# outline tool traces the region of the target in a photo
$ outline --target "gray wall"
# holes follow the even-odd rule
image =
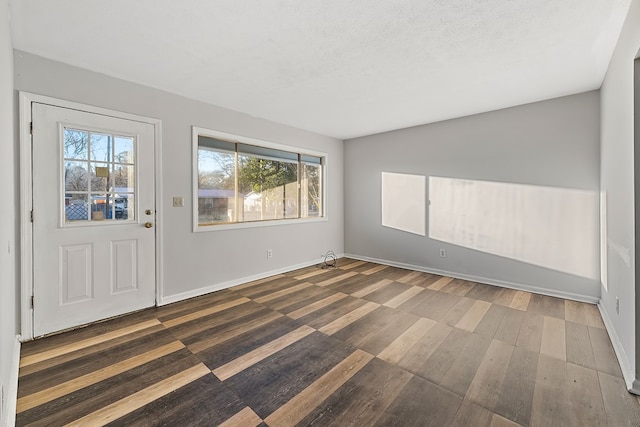
[[[640,47],[640,0],[633,1],[601,89],[601,189],[607,193],[608,206],[607,219],[607,232],[608,290],[602,289],[601,307],[611,338],[619,356],[627,386],[635,376],[635,320],[636,316],[635,295],[635,266],[633,262],[635,252],[634,231],[635,227],[634,208],[634,149],[633,68],[633,60]],[[615,313],[616,297],[620,299],[620,314]]]
[[[599,93],[595,91],[457,119],[345,141],[345,252],[359,257],[386,261],[478,280],[588,300],[597,300],[600,291],[599,280],[580,277],[402,232],[381,226],[380,175],[381,171],[555,187],[599,192]],[[598,202],[587,208],[598,217]],[[447,258],[438,257],[439,247],[447,250]],[[595,228],[585,232],[599,234]]]
[[[16,246],[16,213],[14,209],[17,184],[16,178],[17,168],[14,163],[16,154],[14,133],[13,60],[8,14],[8,0],[0,0],[0,199],[2,203],[0,210],[0,386],[3,390],[3,398],[0,404],[0,425],[12,425],[14,415],[7,406],[9,393],[15,393],[16,389],[10,390],[17,384],[11,384],[17,380],[17,355],[14,351],[18,329],[18,317]]]
[[[163,301],[170,301],[198,294],[203,290],[211,290],[224,283],[283,269],[321,259],[320,255],[330,249],[338,253],[343,253],[343,145],[342,141],[296,129],[99,74],[22,52],[16,51],[14,56],[15,76],[15,89],[156,118],[162,119],[162,205],[157,206],[162,222],[162,270],[164,278]],[[191,129],[192,125],[250,137],[290,146],[326,152],[329,156],[328,173],[328,191],[329,221],[200,233],[192,232],[192,146]],[[171,196],[184,196],[186,207],[172,208]],[[267,259],[265,251],[269,248],[273,249],[273,258]]]

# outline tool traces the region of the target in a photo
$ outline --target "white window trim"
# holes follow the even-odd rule
[[[192,219],[194,232],[211,232],[238,229],[314,223],[328,221],[329,214],[328,197],[328,180],[329,158],[328,153],[276,143],[210,129],[192,126]],[[323,216],[318,218],[276,219],[278,220],[242,222],[204,226],[199,226],[198,219],[198,136],[202,136],[279,150],[306,154],[323,158],[323,172],[322,176],[323,196]]]

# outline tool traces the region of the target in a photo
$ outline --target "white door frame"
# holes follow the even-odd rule
[[[156,212],[155,221],[155,269],[156,275],[155,294],[156,306],[163,290],[162,261],[162,216],[160,212],[162,205],[161,145],[162,127],[161,120],[88,105],[41,95],[20,91],[19,96],[20,171],[20,210],[21,252],[21,295],[20,299],[21,313],[21,341],[33,339],[33,311],[31,303],[33,292],[33,232],[31,218],[31,213],[33,206],[31,124],[32,120],[31,103],[36,102],[63,108],[78,110],[107,116],[146,123],[154,126],[155,168],[154,176],[155,208]]]

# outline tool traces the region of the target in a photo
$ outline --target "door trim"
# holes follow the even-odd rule
[[[19,95],[20,182],[20,227],[21,235],[20,239],[21,247],[20,252],[21,294],[20,298],[21,318],[21,341],[29,340],[34,338],[33,327],[33,310],[31,306],[31,297],[33,293],[33,232],[31,218],[31,211],[33,207],[32,166],[32,143],[31,129],[32,115],[31,104],[35,102],[63,108],[71,109],[150,124],[154,127],[154,144],[155,152],[154,167],[156,224],[155,231],[155,271],[156,275],[155,292],[155,301],[156,307],[163,292],[162,257],[162,216],[159,211],[163,205],[162,198],[162,176],[161,172],[162,158],[161,148],[162,126],[161,120],[157,119],[45,96],[21,91]]]

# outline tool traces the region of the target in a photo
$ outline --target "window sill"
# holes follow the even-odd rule
[[[233,223],[214,225],[200,225],[196,224],[193,231],[197,233],[202,232],[210,232],[231,230],[238,229],[256,228],[278,226],[299,224],[303,224],[323,222],[327,222],[328,220],[327,216],[319,218],[289,219],[276,220]]]

